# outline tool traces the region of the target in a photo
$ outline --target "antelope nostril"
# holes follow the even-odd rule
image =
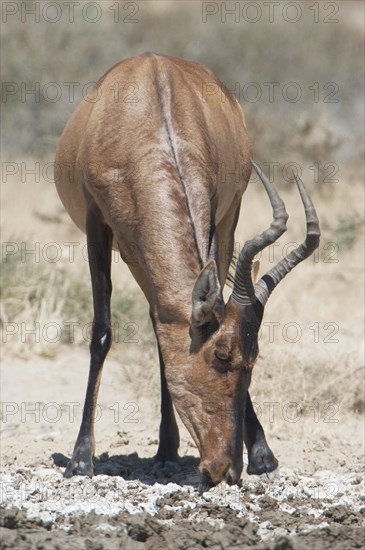
[[[231,461],[225,457],[221,458],[216,458],[211,461],[204,461],[200,466],[200,490],[208,490],[213,487],[219,484],[221,481],[226,480],[228,475],[232,473],[231,466]],[[233,482],[235,481],[234,470],[231,476]]]
[[[225,480],[227,484],[231,486],[236,484],[240,486],[240,471],[239,471],[232,467],[230,467],[225,476]]]

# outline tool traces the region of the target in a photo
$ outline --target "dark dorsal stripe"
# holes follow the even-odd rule
[[[155,82],[159,104],[163,120],[174,162],[180,182],[182,186],[189,220],[191,226],[193,238],[198,258],[199,268],[202,269],[204,265],[198,243],[197,234],[191,211],[189,199],[185,183],[184,175],[181,169],[176,152],[168,119],[166,115],[163,97],[174,91],[163,89],[163,88],[159,79],[158,68],[156,65]]]

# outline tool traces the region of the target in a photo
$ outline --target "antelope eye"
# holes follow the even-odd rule
[[[230,354],[228,350],[221,349],[217,349],[214,353],[216,358],[220,360],[221,361],[228,362],[230,359]]]

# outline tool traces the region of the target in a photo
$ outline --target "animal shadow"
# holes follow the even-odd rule
[[[126,455],[110,455],[104,452],[100,456],[93,459],[94,472],[94,476],[100,475],[119,476],[128,481],[137,480],[149,485],[157,483],[163,484],[174,483],[181,486],[189,485],[197,487],[199,483],[199,474],[198,470],[199,458],[190,455],[179,458],[179,463],[181,470],[177,473],[171,473],[167,468],[162,468],[155,472],[153,470],[154,463],[153,458],[143,458],[138,456],[137,452]],[[69,460],[63,453],[53,453],[51,456],[55,465],[65,469]]]

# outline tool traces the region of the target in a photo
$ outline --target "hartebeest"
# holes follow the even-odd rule
[[[58,192],[73,221],[86,233],[93,293],[94,319],[91,346],[91,362],[82,422],[72,457],[67,466],[64,476],[93,475],[94,435],[94,415],[103,363],[111,344],[110,300],[112,288],[110,275],[112,246],[117,248],[147,298],[158,345],[161,375],[161,422],[156,467],[164,466],[173,470],[178,460],[179,435],[173,405],[199,448],[201,460],[199,468],[203,486],[213,486],[225,479],[231,484],[239,481],[243,464],[243,440],[248,450],[248,474],[272,472],[279,464],[267,444],[263,429],[255,414],[248,391],[253,366],[258,354],[258,332],[268,296],[284,276],[318,247],[320,232],[315,210],[301,180],[295,177],[305,210],[307,225],[306,241],[283,259],[254,285],[251,274],[254,256],[281,236],[286,229],[287,216],[284,205],[270,182],[251,159],[251,148],[242,111],[238,102],[207,67],[197,62],[149,53],[125,60],[111,68],[97,83],[95,96],[82,101],[67,124],[57,149],[55,179]],[[242,197],[250,178],[252,165],[264,184],[273,209],[273,221],[268,229],[244,245],[237,259],[232,294],[225,305],[222,293],[232,259],[236,226]],[[222,93],[203,93],[215,85]],[[228,177],[239,166],[239,177]]]

